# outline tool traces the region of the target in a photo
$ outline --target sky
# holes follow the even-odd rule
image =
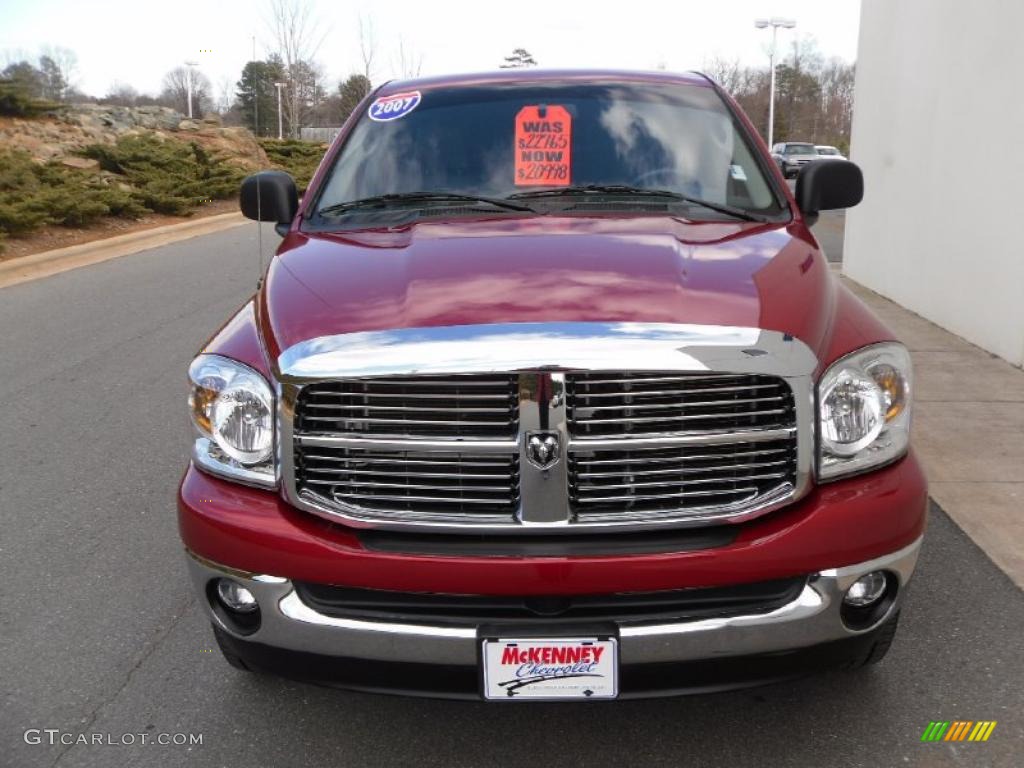
[[[519,4],[458,0],[307,0],[323,41],[316,56],[330,83],[362,69],[359,41],[359,18],[371,29],[376,55],[371,79],[376,83],[401,75],[400,48],[405,50],[407,60],[419,60],[421,75],[494,69],[513,48],[526,47],[542,67],[696,70],[714,56],[753,65],[766,65],[768,32],[754,28],[757,17],[782,16],[797,20],[796,30],[779,30],[780,50],[796,35],[814,38],[822,55],[852,61],[856,58],[860,0],[639,0],[629,3],[600,0],[547,0]],[[275,49],[269,25],[269,0],[175,0],[170,3],[139,0],[0,0],[0,65],[25,57],[34,59],[46,45],[72,49],[77,54],[76,86],[87,93],[103,96],[115,82],[129,84],[141,92],[158,93],[165,72],[192,59],[213,84],[215,94],[237,81],[244,63],[252,58],[254,35],[257,59]]]

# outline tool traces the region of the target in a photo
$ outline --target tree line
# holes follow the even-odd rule
[[[316,57],[326,34],[307,4],[294,0],[270,0],[271,17],[267,26],[273,31],[273,52],[261,59],[246,62],[237,81],[225,77],[216,92],[207,76],[181,65],[167,72],[158,95],[141,94],[129,85],[115,82],[102,98],[89,97],[75,87],[76,61],[73,52],[63,49],[46,49],[36,61],[16,60],[0,71],[0,112],[10,89],[45,102],[90,102],[123,106],[163,105],[186,114],[190,78],[194,115],[218,114],[225,124],[246,126],[262,137],[278,135],[278,83],[284,83],[281,95],[281,122],[286,136],[297,138],[302,126],[339,126],[372,88],[380,57],[371,17],[358,18],[360,70],[331,84]],[[775,141],[806,141],[837,146],[844,152],[848,151],[852,115],[855,65],[836,58],[826,59],[809,38],[796,39],[776,66]],[[706,61],[703,69],[736,99],[763,135],[767,135],[770,72],[767,67],[752,67],[719,57]],[[423,58],[400,39],[390,65],[399,77],[419,76]],[[536,61],[528,51],[518,47],[498,65],[503,68],[536,66]]]
[[[836,58],[827,59],[818,51],[813,39],[803,38],[794,41],[784,57],[776,64],[775,141],[802,141],[835,146],[845,153],[849,150],[850,131],[853,107],[855,65]],[[722,85],[736,100],[754,123],[761,135],[766,137],[769,111],[770,68],[742,66],[737,60],[714,58],[705,62],[704,71]]]
[[[317,57],[328,30],[316,17],[311,5],[301,0],[268,0],[266,24],[270,39],[267,56],[246,62],[237,80],[224,77],[216,89],[207,76],[194,67],[177,66],[165,74],[158,94],[141,93],[127,83],[114,82],[101,98],[84,93],[74,85],[76,64],[73,53],[60,48],[60,56],[47,51],[36,59],[21,58],[0,71],[0,111],[17,114],[14,103],[39,102],[23,112],[35,111],[55,103],[94,103],[117,106],[167,106],[187,115],[190,90],[194,117],[216,114],[226,125],[243,125],[261,136],[277,136],[278,126],[278,86],[281,82],[280,119],[285,136],[298,138],[301,126],[339,126],[363,98],[372,90],[374,73],[380,68],[380,55],[372,17],[358,17],[360,69],[333,83],[328,80]],[[420,75],[423,56],[401,38],[391,56],[390,69],[403,79]],[[10,95],[11,108],[4,109],[5,96]]]

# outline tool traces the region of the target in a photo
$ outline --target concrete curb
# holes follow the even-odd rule
[[[60,273],[66,271],[199,236],[213,233],[241,225],[247,221],[239,212],[232,212],[164,226],[21,257],[0,263],[0,288],[6,287]]]

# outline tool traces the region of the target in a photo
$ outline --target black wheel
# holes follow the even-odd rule
[[[899,612],[897,612],[879,628],[875,637],[875,641],[863,655],[854,661],[853,668],[862,668],[879,663],[886,655],[892,644],[897,631]]]
[[[250,672],[252,671],[242,658],[237,655],[231,648],[230,641],[223,630],[211,624],[217,644],[224,658],[230,666],[241,671]]]

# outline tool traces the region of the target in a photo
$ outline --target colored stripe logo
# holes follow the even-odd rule
[[[928,724],[921,737],[921,742],[954,741],[958,742],[967,741],[988,741],[998,721],[933,721]]]

